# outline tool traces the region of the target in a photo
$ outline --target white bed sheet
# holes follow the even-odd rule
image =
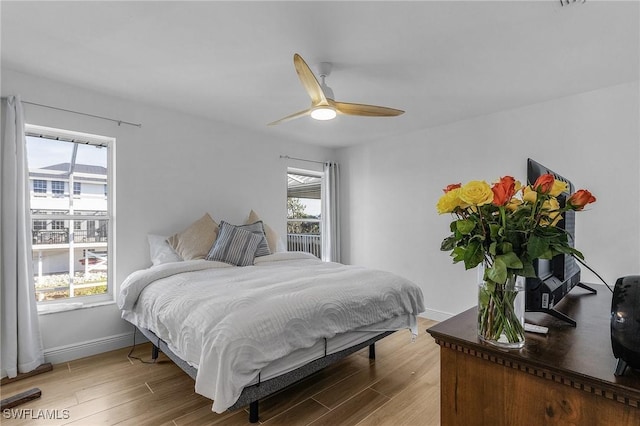
[[[279,253],[261,258],[254,267],[239,268],[204,260],[162,265],[133,273],[123,284],[118,302],[123,318],[143,328],[151,330],[168,344],[172,351],[182,359],[197,367],[196,392],[214,400],[213,410],[220,413],[233,404],[244,387],[256,381],[259,373],[261,381],[274,377],[324,355],[324,338],[328,339],[328,354],[367,340],[382,331],[410,328],[416,333],[415,316],[424,309],[421,290],[414,284],[393,274],[319,261],[311,256],[298,253]],[[316,311],[306,305],[315,303],[320,310]]]

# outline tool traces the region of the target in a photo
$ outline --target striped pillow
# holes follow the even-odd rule
[[[247,230],[222,221],[219,230],[218,237],[206,258],[208,260],[220,261],[238,266],[245,266],[252,265],[253,263],[258,246],[264,237]]]
[[[259,244],[254,257],[259,257],[271,254],[270,248],[265,234],[263,222],[260,220],[251,224],[243,225],[238,226],[238,227],[249,231],[257,235],[261,236],[261,241]]]

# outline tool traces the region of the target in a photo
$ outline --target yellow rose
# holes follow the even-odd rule
[[[555,179],[552,187],[550,191],[550,195],[556,197],[567,190],[568,186],[566,182],[561,181],[557,179]]]
[[[517,198],[512,198],[506,205],[506,207],[508,210],[513,212],[517,210],[522,203],[523,202],[519,199]]]
[[[447,192],[441,196],[437,203],[437,210],[439,214],[450,213],[454,211],[458,207],[464,207],[464,204],[461,200],[459,196],[461,189],[457,188]]]
[[[522,196],[523,201],[534,205],[537,199],[537,193],[536,191],[532,190],[530,186],[527,186],[523,188],[523,198]]]
[[[479,206],[491,203],[493,200],[494,195],[489,184],[484,181],[471,181],[460,187],[460,199],[464,202],[470,205],[475,205]]]
[[[560,208],[559,202],[556,198],[552,197],[550,199],[545,201],[542,205],[542,211],[547,217],[543,217],[540,223],[544,226],[556,226],[558,222],[562,219],[562,217],[559,212]]]

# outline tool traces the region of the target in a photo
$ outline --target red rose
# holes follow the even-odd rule
[[[550,174],[544,174],[539,177],[535,182],[532,187],[536,192],[544,194],[548,194],[553,187],[555,180],[554,176]]]
[[[596,199],[588,190],[582,189],[573,193],[567,201],[567,205],[572,209],[575,210],[582,210],[587,204],[595,202]]]
[[[456,183],[458,184],[450,184],[445,188],[443,190],[444,193],[448,193],[450,191],[461,187],[461,183]]]
[[[513,177],[509,176],[504,176],[496,183],[491,188],[494,195],[493,204],[497,206],[502,206],[507,204],[511,200],[515,193],[515,181]]]

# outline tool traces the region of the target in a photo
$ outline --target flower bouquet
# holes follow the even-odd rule
[[[582,253],[575,249],[568,233],[557,225],[566,211],[581,211],[588,204],[597,201],[588,190],[580,189],[560,203],[559,196],[568,190],[566,183],[549,174],[541,175],[532,185],[523,186],[511,176],[502,177],[492,185],[482,181],[471,181],[465,184],[454,184],[447,186],[437,204],[437,211],[441,214],[450,213],[455,217],[450,226],[451,235],[442,240],[441,250],[450,251],[454,263],[464,262],[466,270],[481,266],[481,283],[478,295],[478,332],[480,339],[510,348],[521,347],[524,343],[524,303],[520,309],[513,305],[518,296],[524,301],[524,278],[518,281],[518,277],[536,277],[533,262],[537,259],[550,259],[561,253],[584,259]]]

